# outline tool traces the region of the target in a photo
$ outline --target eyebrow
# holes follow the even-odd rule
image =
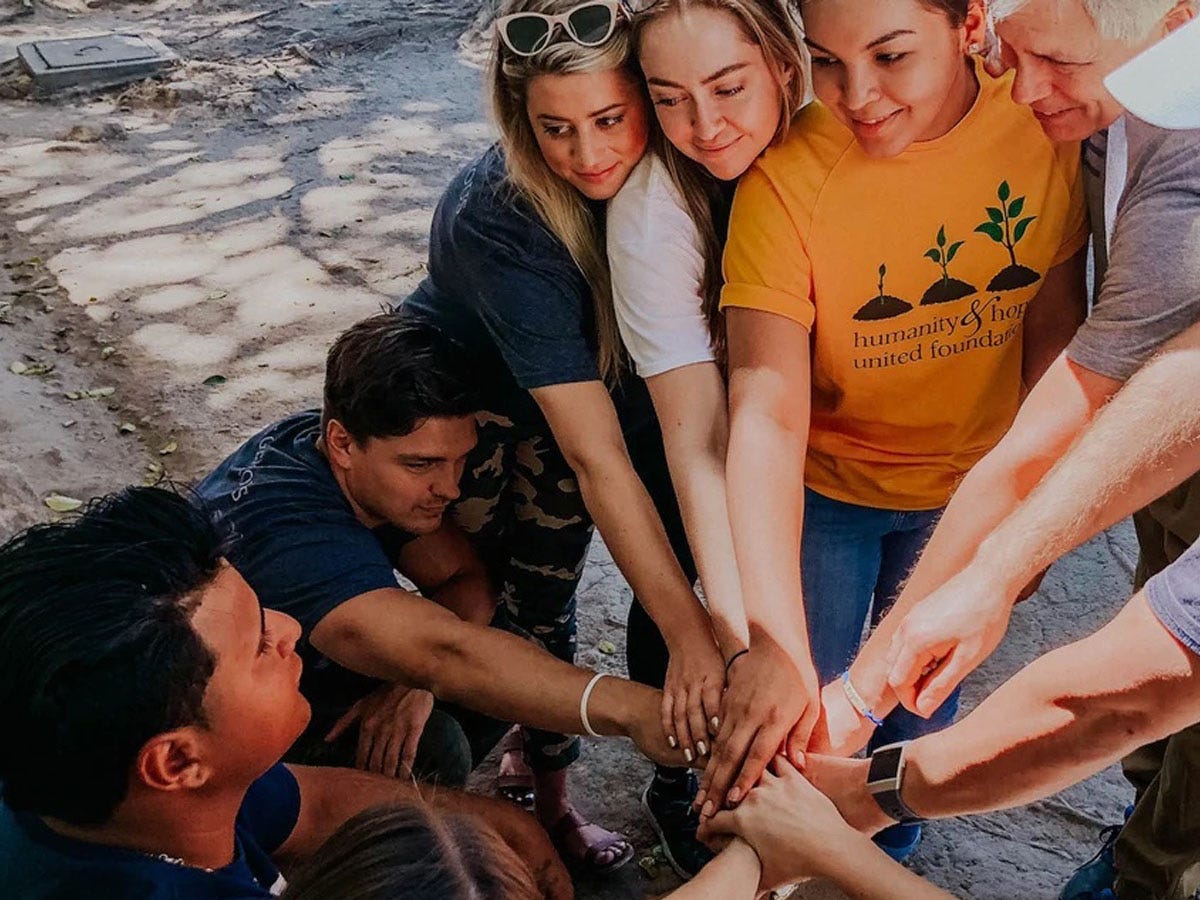
[[[737,71],[741,70],[747,67],[747,63],[742,62],[729,65],[708,76],[702,80],[702,84],[707,85]],[[652,77],[647,79],[647,83],[651,85],[665,87],[671,87],[683,89],[683,85],[661,78]]]
[[[596,118],[620,109],[626,108],[627,103],[619,102],[610,105],[604,108],[587,114],[585,118]],[[537,117],[541,120],[565,122],[570,122],[569,119],[548,114],[541,114]]]
[[[898,29],[877,38],[867,44],[865,49],[872,49],[889,42],[899,37],[907,35],[916,35],[915,31],[908,29]],[[831,51],[805,36],[805,43],[811,48],[832,56],[836,55]]]

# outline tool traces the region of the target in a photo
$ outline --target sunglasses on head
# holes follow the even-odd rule
[[[626,0],[587,0],[561,14],[551,15],[533,12],[514,13],[500,17],[496,22],[499,36],[508,49],[520,56],[534,56],[548,47],[557,28],[561,28],[574,43],[587,47],[595,47],[604,44],[612,35],[620,18],[631,19],[632,15]]]

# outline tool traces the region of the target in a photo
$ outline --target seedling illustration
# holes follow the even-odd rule
[[[879,294],[859,310],[853,318],[859,321],[874,321],[892,318],[908,312],[913,308],[911,304],[899,298],[884,294],[884,284],[887,272],[887,266],[882,264],[879,268]]]
[[[1010,200],[1011,190],[1009,182],[1003,181],[997,191],[1001,207],[987,207],[989,221],[978,226],[975,231],[986,235],[1007,249],[1010,259],[1010,265],[1001,270],[988,285],[988,291],[1014,290],[1034,284],[1042,278],[1039,273],[1018,263],[1014,248],[1023,238],[1036,216],[1020,218],[1025,206],[1025,196]]]
[[[942,271],[942,278],[926,291],[921,301],[921,306],[951,302],[978,293],[977,288],[959,279],[950,277],[948,267],[953,261],[965,242],[958,241],[948,244],[944,225],[939,230],[936,240],[937,246],[927,251],[924,256],[939,265]]]

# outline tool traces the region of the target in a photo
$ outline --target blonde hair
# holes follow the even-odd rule
[[[766,62],[781,92],[782,104],[780,120],[772,142],[779,143],[787,136],[793,119],[804,104],[808,94],[806,53],[797,14],[788,0],[655,0],[636,14],[634,28],[635,46],[640,47],[644,29],[652,22],[673,13],[678,14],[697,8],[725,11],[736,19],[746,39],[761,48]],[[705,271],[702,285],[703,309],[719,360],[724,358],[725,335],[719,305],[722,282],[721,262],[726,222],[717,222],[713,208],[719,204],[718,181],[700,165],[683,154],[656,128],[654,148],[680,192],[700,235],[705,257]]]
[[[611,282],[605,245],[603,217],[594,215],[585,198],[574,188],[552,172],[541,153],[526,107],[528,83],[537,76],[624,70],[633,83],[641,83],[634,66],[631,34],[625,22],[619,20],[612,36],[601,46],[588,48],[563,38],[530,58],[511,53],[497,39],[490,71],[492,107],[505,157],[509,184],[530,204],[545,226],[561,241],[584,276],[592,292],[599,369],[606,382],[617,378],[624,355],[611,294]],[[520,12],[537,12],[550,15],[559,14],[577,5],[580,0],[508,0],[498,15]]]

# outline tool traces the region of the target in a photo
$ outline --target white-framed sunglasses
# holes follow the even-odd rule
[[[498,33],[505,46],[515,54],[527,57],[537,55],[549,46],[556,30],[560,27],[570,40],[585,47],[595,47],[604,44],[612,35],[620,19],[632,20],[632,11],[626,0],[585,0],[571,9],[555,16],[534,12],[523,12],[506,15],[496,19]]]

